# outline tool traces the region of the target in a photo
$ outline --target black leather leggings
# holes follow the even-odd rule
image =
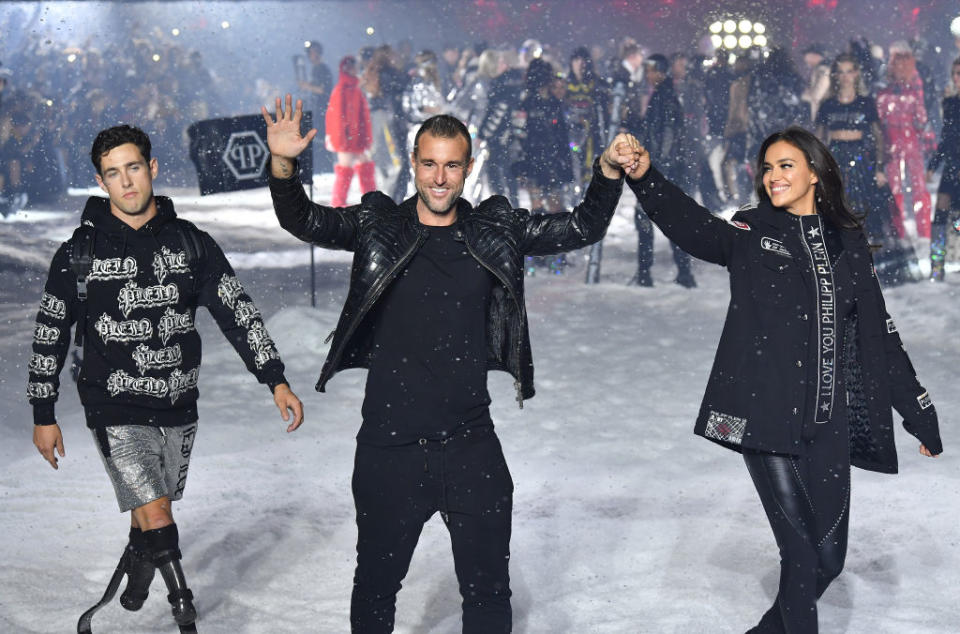
[[[817,634],[818,629],[816,601],[843,569],[847,546],[849,507],[849,466],[803,457],[749,451],[744,450],[744,459],[773,531],[781,557],[781,570],[778,593],[774,604],[751,633]]]

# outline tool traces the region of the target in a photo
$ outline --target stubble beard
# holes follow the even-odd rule
[[[416,187],[419,198],[430,211],[436,215],[445,216],[451,213],[456,206],[456,202],[462,193],[462,187],[458,190],[450,190],[449,204],[441,209],[436,208],[433,203],[428,192],[429,187],[422,187],[418,184]]]

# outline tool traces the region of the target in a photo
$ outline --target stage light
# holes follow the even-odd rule
[[[370,26],[366,28],[366,34],[369,35],[374,35],[375,31],[374,27]]]
[[[724,47],[730,49],[736,48],[737,44],[737,37],[733,35],[726,35],[723,40]]]
[[[716,21],[710,25],[709,30],[712,34],[719,34],[723,29],[723,25],[720,21]]]
[[[230,23],[227,21],[222,21],[220,27],[225,30],[229,28],[230,28]]]
[[[179,28],[173,28],[171,31],[172,35],[176,37],[177,36],[179,36],[181,32]]]
[[[736,24],[733,20],[729,19],[724,22],[723,26],[723,30],[727,33],[734,33],[736,30]]]
[[[960,38],[960,15],[952,20],[950,26],[950,30],[952,34],[956,37]]]
[[[765,25],[764,24],[759,22],[755,22],[753,25],[753,31],[758,34],[764,34],[766,29]]]
[[[75,62],[77,58],[77,54],[71,53],[67,56],[67,60],[70,64],[71,63]]]
[[[714,48],[720,48],[723,44],[723,38],[717,34],[713,34],[710,38],[712,44]]]
[[[152,60],[155,62],[159,62],[160,60],[160,55],[155,53],[155,54],[152,55]]]
[[[765,47],[767,44],[767,40],[766,36],[762,35],[757,35],[753,37],[753,45],[760,47]]]
[[[738,26],[740,33],[746,34],[750,32],[753,26],[750,20],[744,19],[739,22]]]
[[[748,35],[741,35],[738,41],[740,47],[745,49],[750,47],[752,43],[752,38]]]
[[[48,98],[45,102],[45,103],[48,107],[52,107],[54,103],[53,100],[49,99]]]
[[[304,47],[308,49],[311,47],[311,41],[305,41],[304,43]]]

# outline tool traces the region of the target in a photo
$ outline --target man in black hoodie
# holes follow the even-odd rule
[[[245,292],[215,240],[188,222],[177,218],[170,199],[153,195],[152,183],[159,169],[148,136],[137,128],[122,125],[99,132],[91,151],[97,182],[110,198],[90,197],[83,212],[81,228],[55,253],[38,312],[29,371],[28,396],[34,412],[34,444],[55,470],[58,466],[55,451],[64,457],[63,439],[53,411],[59,388],[59,375],[69,350],[71,325],[76,324],[76,341],[84,350],[78,383],[80,399],[122,512],[131,511],[130,537],[122,562],[128,581],[120,603],[128,610],[140,610],[157,569],[167,585],[174,618],[180,626],[190,626],[197,617],[182,569],[177,527],[172,518],[171,502],[182,498],[197,422],[197,382],[201,356],[200,337],[193,324],[197,307],[206,306],[251,373],[270,388],[284,421],[294,417],[286,431],[293,431],[302,423],[302,405],[284,379],[284,367],[257,308]]]

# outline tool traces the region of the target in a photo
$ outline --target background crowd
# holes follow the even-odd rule
[[[661,171],[714,211],[728,210],[750,202],[756,149],[769,132],[794,124],[816,131],[839,157],[855,211],[866,215],[871,237],[899,254],[910,235],[932,239],[941,280],[945,243],[957,221],[956,187],[960,130],[954,105],[960,78],[919,40],[896,41],[883,48],[860,38],[830,45],[812,43],[795,49],[757,48],[706,55],[692,51],[655,51],[628,37],[616,42],[555,45],[528,39],[521,45],[447,43],[419,51],[409,40],[362,49],[340,59],[325,61],[322,42],[311,41],[304,50],[294,47],[289,81],[228,83],[204,62],[203,51],[190,49],[158,30],[136,30],[99,48],[94,41],[78,48],[38,37],[0,67],[0,212],[57,199],[70,187],[89,184],[88,143],[97,130],[121,122],[136,122],[153,138],[158,156],[187,157],[187,126],[201,119],[253,112],[279,88],[302,96],[322,134],[314,145],[315,171],[336,173],[333,197],[342,204],[355,173],[363,191],[376,187],[402,200],[411,188],[407,161],[412,130],[427,117],[440,112],[459,116],[474,135],[480,178],[468,195],[491,191],[507,194],[514,204],[554,212],[571,205],[592,173],[592,162],[614,132],[623,128],[639,136]],[[653,228],[638,208],[638,270],[633,283],[649,285]],[[164,165],[165,184],[191,187],[197,183],[188,160],[171,160]],[[695,286],[687,256],[674,249],[678,284]],[[942,197],[931,201],[928,191],[939,172]],[[537,263],[561,269],[563,262]]]

